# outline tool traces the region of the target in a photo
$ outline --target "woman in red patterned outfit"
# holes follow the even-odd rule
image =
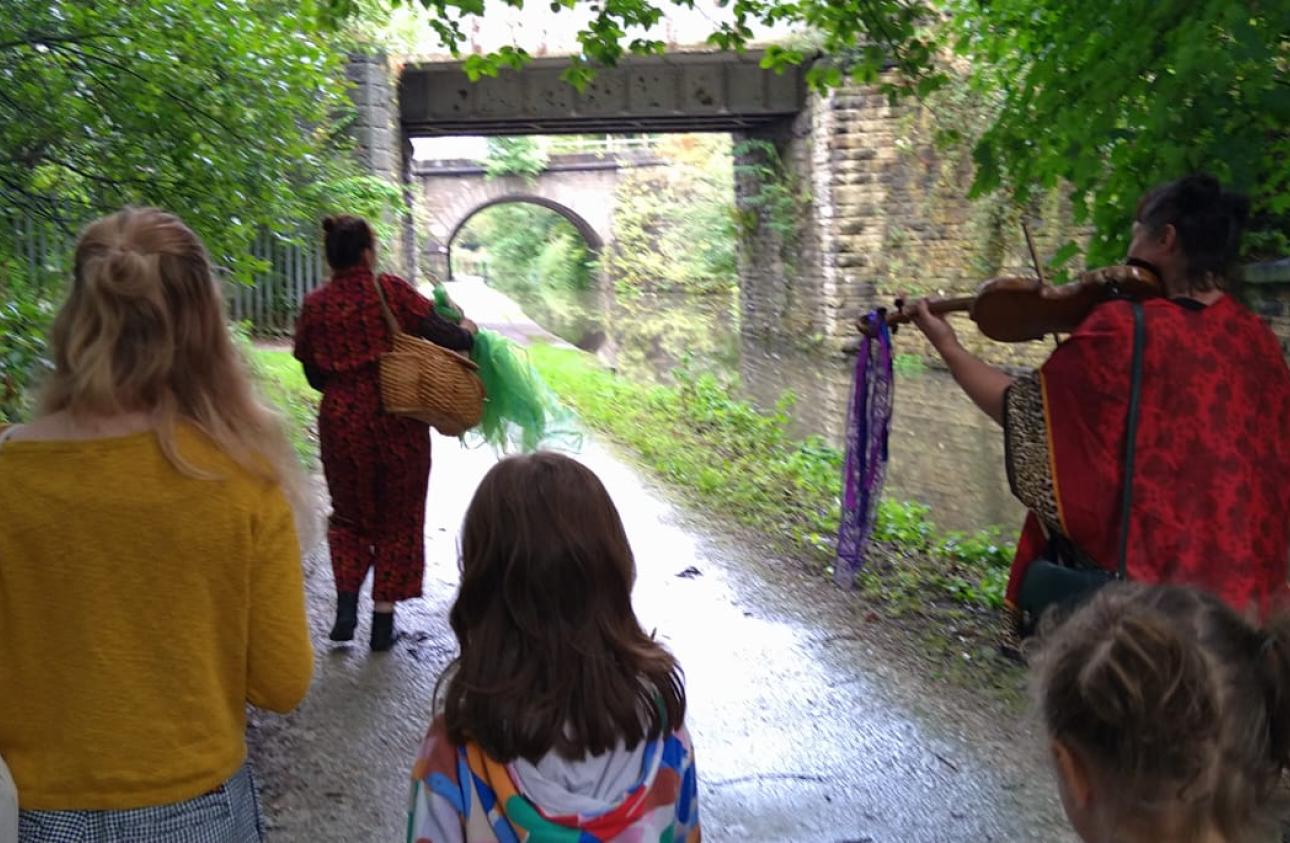
[[[1145,338],[1126,562],[1129,580],[1198,586],[1224,598],[1235,610],[1264,613],[1285,598],[1290,536],[1290,376],[1277,339],[1259,319],[1224,292],[1224,281],[1237,258],[1249,201],[1223,190],[1215,178],[1196,174],[1147,192],[1139,204],[1128,256],[1155,267],[1166,295],[1143,303]],[[1009,479],[1014,492],[1029,510],[1006,594],[1014,611],[1033,601],[1021,599],[1027,571],[1036,559],[1059,557],[1063,565],[1114,570],[1118,567],[1124,449],[1134,330],[1133,306],[1122,300],[1099,305],[1036,372],[1016,379],[972,356],[958,343],[950,326],[918,302],[912,314],[968,395],[1004,428]]]
[[[338,216],[324,221],[326,256],[333,275],[326,284],[306,297],[297,326],[294,351],[313,387],[323,392],[319,421],[321,456],[332,502],[328,535],[338,601],[336,621],[329,638],[334,641],[351,641],[356,627],[358,593],[369,570],[374,568],[371,649],[388,650],[394,642],[394,603],[421,595],[424,560],[424,513],[430,466],[430,436],[425,424],[384,413],[380,398],[378,361],[391,342],[381,311],[376,285],[380,283],[390,308],[404,330],[458,351],[472,348],[474,325],[465,320],[460,327],[436,316],[431,302],[400,277],[373,274],[375,241],[369,225],[358,217]]]

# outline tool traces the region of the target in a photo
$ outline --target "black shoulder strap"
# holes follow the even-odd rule
[[[1126,424],[1124,451],[1123,483],[1120,514],[1121,530],[1119,545],[1117,576],[1120,580],[1127,580],[1127,552],[1131,526],[1131,516],[1137,428],[1139,417],[1143,360],[1145,345],[1145,328],[1144,309],[1140,302],[1132,302],[1134,327],[1130,390]]]

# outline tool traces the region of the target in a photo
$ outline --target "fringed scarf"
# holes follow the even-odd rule
[[[881,311],[873,311],[864,317],[866,329],[863,333],[857,356],[847,422],[842,504],[835,569],[835,582],[844,587],[850,587],[864,563],[867,544],[875,525],[878,504],[888,458],[888,438],[893,405],[894,382],[890,330]]]

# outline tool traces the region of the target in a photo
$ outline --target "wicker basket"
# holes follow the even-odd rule
[[[379,366],[382,401],[386,412],[420,421],[448,436],[459,436],[478,424],[483,414],[485,389],[476,372],[477,365],[463,355],[402,331],[386,302],[379,278],[376,284],[383,314],[392,338],[392,350],[382,355]]]

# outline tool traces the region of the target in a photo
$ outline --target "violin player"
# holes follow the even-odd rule
[[[1262,321],[1227,293],[1250,203],[1204,174],[1188,176],[1152,189],[1139,200],[1127,262],[1149,269],[1159,281],[1158,295],[1134,300],[1113,297],[1094,306],[1037,371],[1016,378],[970,354],[959,342],[952,327],[926,299],[907,305],[900,314],[919,326],[967,395],[1004,429],[1007,474],[1012,491],[1028,509],[1006,591],[1013,633],[1027,634],[1046,607],[1075,602],[1113,578],[1196,586],[1217,594],[1238,611],[1263,614],[1285,601],[1290,545],[1290,373],[1276,337]]]

